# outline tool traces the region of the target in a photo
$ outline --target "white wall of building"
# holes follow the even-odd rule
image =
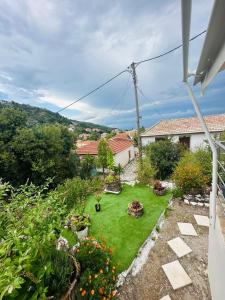
[[[142,146],[145,146],[151,143],[155,142],[155,137],[141,137],[142,142]]]
[[[119,164],[123,167],[128,164],[129,160],[129,150],[130,152],[130,160],[134,159],[135,157],[135,151],[134,146],[132,146],[114,155],[114,163],[117,167]]]
[[[190,149],[191,151],[195,151],[199,148],[201,147],[205,147],[206,145],[206,138],[204,133],[194,133],[196,134],[184,135],[173,135],[171,138],[174,143],[180,142],[179,141],[179,137],[186,136],[190,136]],[[142,141],[142,145],[145,146],[151,143],[155,142],[155,138],[157,137],[141,137]],[[215,135],[214,133],[213,135]]]
[[[190,137],[190,150],[193,151],[193,152],[202,147],[205,147],[206,145],[205,141],[206,139],[205,134],[201,133],[197,134],[192,134]]]

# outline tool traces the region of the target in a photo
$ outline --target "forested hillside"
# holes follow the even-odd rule
[[[59,114],[48,110],[43,108],[36,107],[29,105],[16,103],[18,102],[10,101],[0,100],[0,110],[7,107],[9,108],[13,108],[21,110],[26,113],[27,117],[27,125],[29,126],[45,124],[54,124],[56,123],[67,126],[71,124],[75,124],[79,129],[92,128],[98,128],[102,131],[106,132],[110,132],[112,130],[109,127],[91,123],[89,122],[81,122],[76,120],[72,120],[62,116]]]

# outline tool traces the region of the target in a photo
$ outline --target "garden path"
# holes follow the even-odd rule
[[[136,160],[132,160],[131,162],[126,165],[122,174],[121,175],[121,181],[124,182],[135,182],[136,178]]]
[[[172,208],[161,229],[158,240],[149,255],[147,262],[139,273],[135,277],[129,276],[124,285],[120,288],[118,298],[120,300],[158,300],[168,294],[173,300],[211,300],[209,285],[208,283],[207,266],[208,238],[208,226],[199,226],[196,221],[196,214],[205,216],[208,215],[208,208],[204,207],[194,207],[178,201],[175,201]],[[179,261],[182,266],[191,279],[192,283],[184,287],[174,290],[171,285],[166,275],[163,270],[162,266],[170,262],[176,261],[178,258],[175,252],[170,247],[167,242],[175,238],[175,237],[179,237],[191,248],[191,252],[179,258]],[[198,236],[181,235],[177,222],[192,223],[198,235]]]

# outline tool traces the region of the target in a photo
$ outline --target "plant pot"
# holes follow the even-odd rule
[[[143,204],[140,203],[140,207],[138,209],[134,209],[132,206],[132,204],[131,202],[128,206],[128,211],[127,211],[129,215],[131,215],[137,218],[142,216],[144,212],[144,209]]]
[[[85,239],[88,235],[88,226],[83,229],[84,230],[76,231],[76,232],[78,239],[83,240],[81,239]]]
[[[164,188],[159,190],[155,189],[152,191],[158,196],[163,196],[166,192],[166,188]]]
[[[113,181],[115,182],[107,183],[105,185],[105,189],[108,191],[116,192],[120,192],[121,190],[121,185],[120,181]]]
[[[96,212],[100,212],[101,208],[101,205],[99,204],[95,204],[95,208]]]
[[[80,264],[71,254],[71,258],[73,262],[74,269],[73,276],[72,274],[70,284],[68,288],[68,289],[65,293],[60,299],[61,300],[75,300],[75,290],[78,278],[79,278],[80,274]]]

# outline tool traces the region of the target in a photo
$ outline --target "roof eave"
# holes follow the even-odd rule
[[[215,0],[207,31],[206,36],[202,50],[194,82],[194,84],[201,82],[203,91],[209,84],[217,74],[219,72],[224,69],[225,55],[225,28],[224,24],[225,6],[225,2],[220,0]]]

